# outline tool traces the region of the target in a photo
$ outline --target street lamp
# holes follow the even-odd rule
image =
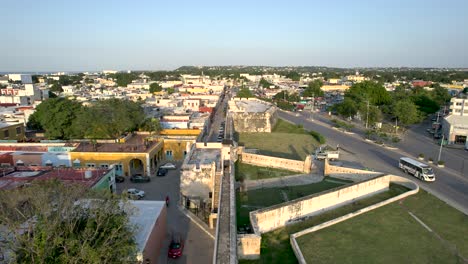
[[[438,157],[438,162],[440,161],[442,149],[444,141],[444,136],[445,136],[443,133],[442,138],[440,143],[440,147]]]

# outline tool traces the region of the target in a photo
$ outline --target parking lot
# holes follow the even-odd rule
[[[181,162],[170,162],[176,164],[177,170],[169,170],[168,174],[163,177],[151,177],[150,183],[131,183],[128,178],[122,183],[117,183],[117,189],[118,193],[130,188],[136,188],[144,191],[145,193],[143,200],[164,200],[167,194],[170,199],[167,215],[167,233],[166,238],[158,263],[208,263],[212,262],[214,243],[213,239],[210,237],[187,217],[178,210],[180,181],[180,170]],[[177,234],[185,240],[185,244],[182,257],[174,260],[167,258],[168,247],[172,234]]]

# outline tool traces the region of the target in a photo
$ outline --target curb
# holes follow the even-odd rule
[[[192,213],[184,208],[183,208],[180,206],[178,206],[179,211],[183,213],[185,215],[194,223],[204,231],[207,235],[213,239],[215,239],[214,235],[208,230],[210,230],[209,227],[196,216]]]

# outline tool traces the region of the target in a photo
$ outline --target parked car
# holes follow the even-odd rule
[[[130,179],[130,181],[135,183],[150,182],[150,178],[146,176],[144,176],[140,174],[137,174],[133,175]]]
[[[162,165],[158,168],[168,169],[166,170],[175,169],[176,169],[176,165],[171,163],[166,163]]]
[[[166,176],[166,175],[168,172],[168,170],[164,168],[162,168],[160,167],[157,172],[157,176],[162,177],[162,176]]]
[[[182,256],[184,245],[184,241],[181,239],[177,237],[178,238],[173,238],[169,246],[168,255],[168,257],[173,258],[177,258]]]
[[[125,181],[125,177],[123,176],[117,176],[116,175],[115,180],[117,183],[121,183]]]
[[[145,196],[145,192],[141,190],[133,188],[127,190],[127,194],[130,199],[138,200],[143,198]]]

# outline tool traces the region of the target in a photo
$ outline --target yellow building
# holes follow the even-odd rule
[[[195,143],[196,139],[202,131],[198,129],[167,129],[160,132],[160,138],[164,143],[163,149],[164,153],[164,158],[167,160],[173,160],[182,161],[186,156],[193,144]]]
[[[141,134],[137,134],[132,136],[123,143],[91,143],[87,142],[81,143],[76,149],[69,153],[71,161],[74,167],[106,168],[114,164],[116,171],[116,175],[130,176],[137,174],[142,174],[147,176],[151,176],[155,175],[157,167],[164,158],[163,151],[163,140],[157,140],[149,141],[146,135]]]
[[[184,92],[192,94],[209,94],[210,90],[210,88],[209,87],[197,86],[184,86],[179,88],[179,92]]]
[[[0,140],[23,140],[25,137],[25,133],[24,124],[22,123],[10,123],[0,122]]]
[[[325,92],[330,91],[345,91],[349,89],[350,87],[351,86],[343,85],[324,85],[320,88]]]

